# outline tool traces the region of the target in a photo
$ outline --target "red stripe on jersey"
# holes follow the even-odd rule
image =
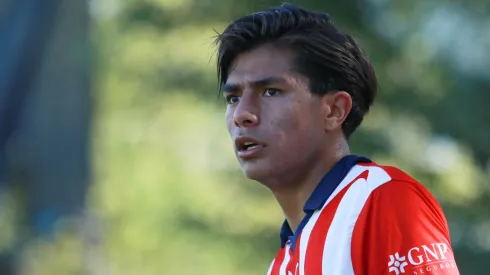
[[[416,180],[401,170],[395,167],[389,166],[383,166],[377,165],[377,166],[385,171],[393,180],[404,181],[415,183],[419,183]]]
[[[280,249],[273,263],[273,264],[270,275],[280,275],[280,268],[284,260],[287,246],[284,246],[286,247]]]
[[[301,239],[302,234],[300,233],[297,239],[294,251],[294,253],[289,249],[290,256],[290,260],[287,267],[286,272],[287,275],[292,274],[296,275],[297,274],[299,275],[299,271],[298,270],[299,266],[300,254],[299,252]]]

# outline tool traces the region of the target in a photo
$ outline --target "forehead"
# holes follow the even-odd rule
[[[239,83],[248,82],[267,77],[283,77],[287,78],[294,75],[292,63],[293,55],[291,51],[283,49],[279,49],[273,46],[265,45],[239,55],[237,57],[232,65],[230,72],[228,76],[227,83]]]

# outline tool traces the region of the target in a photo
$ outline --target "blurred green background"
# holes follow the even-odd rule
[[[1,136],[0,237],[0,274],[61,274],[120,275],[163,274],[242,275],[265,274],[279,246],[279,230],[283,216],[272,195],[260,184],[246,180],[239,169],[224,123],[224,101],[218,97],[213,39],[235,17],[282,3],[263,0],[121,0],[65,1],[1,0],[0,65],[0,132]],[[379,163],[398,166],[411,174],[431,190],[446,211],[460,274],[490,274],[490,2],[486,0],[347,0],[341,1],[299,0],[289,2],[330,13],[338,24],[355,37],[374,62],[381,87],[377,103],[351,141],[354,153],[368,156]]]

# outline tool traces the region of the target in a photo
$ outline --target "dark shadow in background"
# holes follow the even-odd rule
[[[21,201],[26,218],[17,225],[26,233],[16,236],[15,245],[5,254],[0,256],[0,275],[18,274],[15,267],[16,256],[32,237],[49,237],[53,232],[55,224],[62,217],[82,214],[85,203],[85,197],[90,180],[89,145],[91,102],[89,92],[89,17],[87,1],[62,1],[58,0],[46,1],[22,0],[9,1],[3,0],[0,4],[0,193],[10,189],[20,189],[21,196],[17,199]]]

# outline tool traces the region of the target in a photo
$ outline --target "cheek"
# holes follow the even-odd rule
[[[310,106],[302,100],[296,100],[290,104],[280,109],[280,114],[276,116],[277,120],[277,124],[281,126],[285,131],[300,131],[305,130],[305,126],[309,123],[311,111]]]
[[[230,108],[227,108],[226,112],[225,113],[225,120],[227,129],[230,135],[234,125],[233,112]]]
[[[298,137],[303,135],[304,126],[304,122],[301,114],[298,109],[295,105],[288,105],[290,106],[285,106],[279,109],[274,113],[273,117],[270,121],[269,128],[275,132],[277,136],[277,142],[279,146],[288,146],[298,141]]]
[[[281,113],[275,117],[272,129],[277,129],[279,143],[283,146],[291,146],[300,147],[309,142],[314,140],[316,136],[320,135],[322,126],[321,122],[316,114],[320,111],[315,106],[302,101],[298,101],[288,107],[283,108]]]

